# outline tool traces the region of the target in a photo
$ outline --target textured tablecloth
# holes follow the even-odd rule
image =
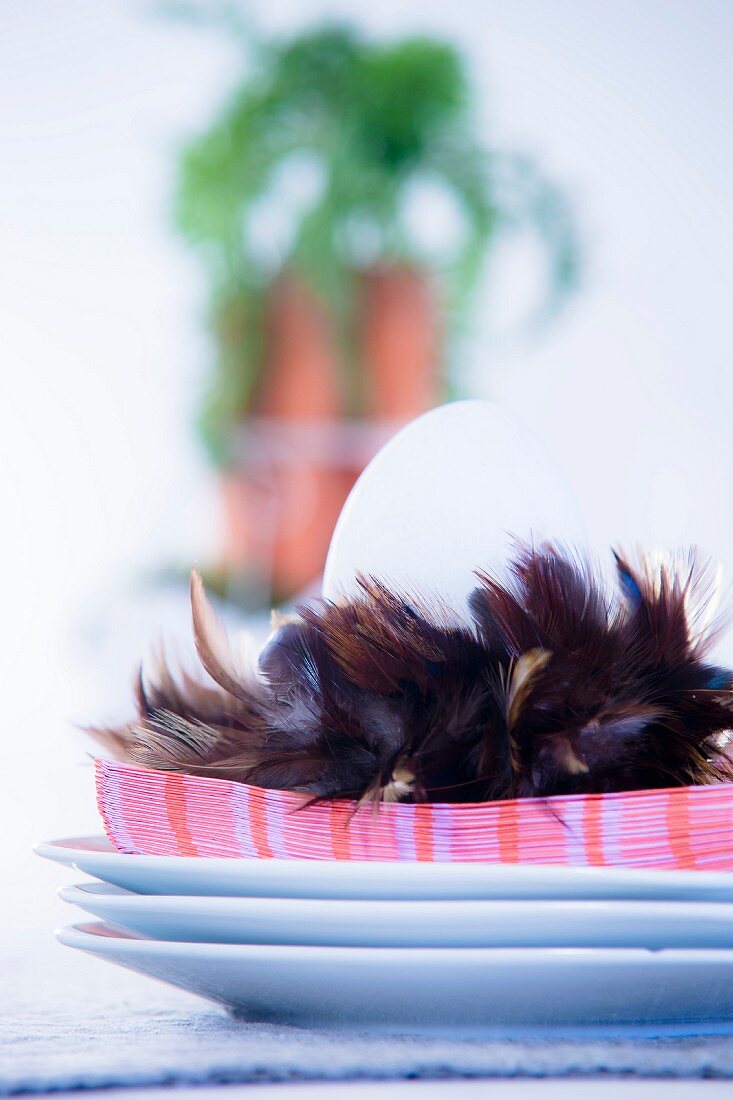
[[[634,1073],[646,1076],[733,1077],[733,1038],[632,1041],[486,1041],[404,1037],[390,1038],[241,1023],[202,1000],[52,943],[35,930],[28,930],[22,951],[3,951],[1,958],[5,1010],[0,1020],[0,1094],[128,1085],[181,1084],[319,1079],[588,1075]]]

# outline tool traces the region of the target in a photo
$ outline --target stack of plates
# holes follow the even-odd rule
[[[61,942],[204,996],[250,1020],[408,1032],[521,1033],[685,1034],[733,1030],[733,876],[729,872],[468,862],[414,862],[159,855],[122,853],[102,837],[39,844],[37,852],[104,881],[63,888],[62,896],[103,921],[64,928],[57,934]]]

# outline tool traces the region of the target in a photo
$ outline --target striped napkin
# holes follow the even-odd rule
[[[305,796],[216,779],[145,770],[99,758],[95,762],[98,803],[108,837],[119,851],[133,854],[278,859],[515,863],[609,866],[668,869],[733,870],[733,784],[469,804],[380,804],[377,812],[344,800],[308,805]]]

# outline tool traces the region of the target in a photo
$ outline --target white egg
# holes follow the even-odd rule
[[[353,488],[336,525],[325,568],[323,594],[328,600],[358,593],[358,574],[375,576],[397,589],[438,597],[462,616],[466,613],[468,596],[476,585],[474,570],[502,571],[516,538],[536,541],[547,538],[571,547],[584,544],[583,527],[570,491],[536,440],[505,410],[489,401],[471,400],[447,404],[421,416],[397,433],[370,462]]]

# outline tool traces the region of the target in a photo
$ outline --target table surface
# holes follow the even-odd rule
[[[176,1088],[174,1100],[319,1100],[324,1096],[329,1100],[344,1096],[351,1100],[439,1100],[476,1100],[489,1097],[493,1100],[588,1100],[660,1100],[707,1100],[733,1096],[733,1085],[728,1081],[694,1080],[634,1080],[631,1087],[627,1078],[604,1079],[583,1077],[574,1079],[507,1079],[390,1081],[368,1082],[363,1081],[280,1084]],[[136,1089],[132,1098],[128,1090],[109,1089],[98,1100],[171,1100],[170,1090],[164,1088]],[[89,1092],[64,1093],[67,1100],[89,1100]]]

